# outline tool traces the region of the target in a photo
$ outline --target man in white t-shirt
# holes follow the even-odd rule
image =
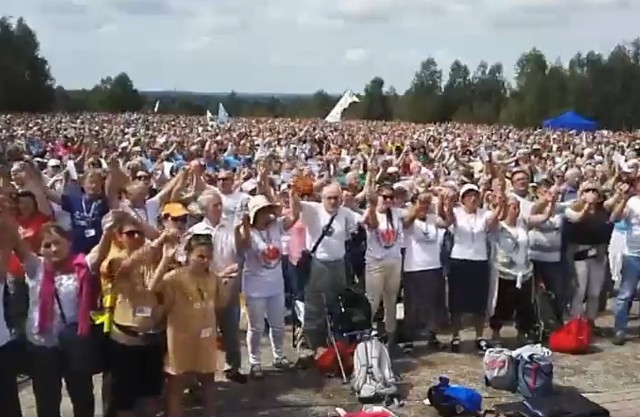
[[[338,294],[344,290],[347,282],[345,258],[346,251],[345,244],[350,235],[356,228],[355,214],[347,208],[341,206],[342,191],[338,184],[329,184],[322,190],[322,203],[308,202],[301,202],[302,208],[301,219],[306,228],[306,249],[311,256],[307,272],[305,272],[304,261],[305,255],[299,262],[300,272],[307,281],[304,292],[305,304],[303,331],[310,348],[317,353],[326,346],[326,323],[325,319],[326,309],[325,301],[330,304],[334,301]]]

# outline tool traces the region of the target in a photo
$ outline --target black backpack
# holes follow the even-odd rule
[[[364,331],[371,329],[372,322],[371,307],[369,302],[364,293],[352,288],[348,288],[337,296],[337,301],[334,306],[330,311],[330,315],[332,327],[332,331],[343,335],[350,333]]]

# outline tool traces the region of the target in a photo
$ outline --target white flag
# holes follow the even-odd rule
[[[161,101],[157,100],[154,106],[154,113],[157,113],[159,109],[160,102]]]
[[[229,121],[229,115],[224,107],[222,103],[219,103],[218,110],[217,123],[220,124],[227,124]]]
[[[355,102],[360,102],[359,98],[350,90],[347,90],[342,96],[335,106],[326,117],[325,121],[332,123],[336,123],[341,121],[342,114],[349,106],[351,104]]]
[[[211,112],[208,110],[206,110],[206,119],[207,121],[210,125],[215,123],[215,119]]]

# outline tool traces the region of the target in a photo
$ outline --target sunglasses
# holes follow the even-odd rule
[[[145,174],[141,175],[137,175],[136,178],[136,179],[141,180],[146,180],[150,179],[150,176]]]
[[[129,238],[141,238],[143,235],[141,231],[135,230],[125,230],[127,231],[123,231],[123,235],[124,235]]]
[[[188,216],[186,215],[182,215],[184,216],[165,216],[165,220],[170,220],[174,222],[181,223],[186,223],[187,221]]]
[[[383,194],[385,195],[381,195],[382,199],[385,201],[393,200],[394,198],[394,196],[393,195]]]

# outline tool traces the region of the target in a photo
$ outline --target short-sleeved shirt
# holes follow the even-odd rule
[[[158,289],[167,315],[167,353],[165,361],[165,371],[170,374],[177,375],[190,372],[203,373],[213,373],[217,370],[216,317],[216,308],[220,298],[217,275],[210,273],[210,277],[192,277],[185,268],[179,268],[166,274]]]
[[[482,209],[477,209],[475,213],[471,214],[466,212],[463,207],[455,207],[453,212],[455,217],[455,223],[453,226],[453,234],[454,242],[451,254],[451,259],[482,261],[488,261],[487,232],[488,221],[491,215],[490,211]]]
[[[90,198],[80,193],[62,194],[62,209],[70,214],[72,227],[72,249],[74,253],[81,253],[88,254],[94,246],[98,244],[102,235],[102,218],[109,212],[109,205],[106,197]]]
[[[283,219],[279,218],[268,226],[266,230],[251,229],[251,244],[249,248],[245,250],[245,261],[243,266],[242,281],[242,286],[246,297],[267,297],[277,295],[284,292],[284,284],[281,260],[282,254]]]

